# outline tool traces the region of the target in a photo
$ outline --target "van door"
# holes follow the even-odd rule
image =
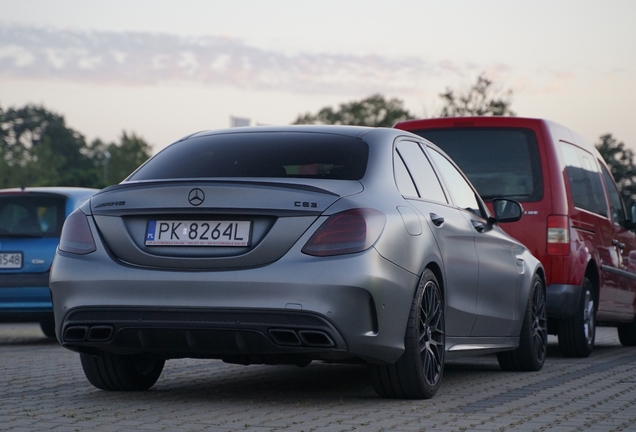
[[[619,290],[615,294],[614,300],[616,312],[622,314],[626,315],[625,319],[631,321],[635,312],[634,306],[636,302],[636,234],[632,231],[625,229],[627,219],[624,205],[620,194],[611,175],[604,165],[601,164],[601,169],[603,176],[610,203],[610,214],[612,225],[612,242],[620,259],[618,265],[617,272],[620,276]]]
[[[620,264],[621,258],[620,249],[616,243],[614,228],[608,212],[607,201],[601,173],[594,157],[588,152],[575,145],[561,141],[561,147],[566,165],[566,172],[569,182],[571,199],[575,207],[569,211],[572,225],[571,237],[572,253],[585,249],[597,257],[601,272],[599,285],[598,304],[595,308],[601,316],[605,313],[613,313],[616,308],[616,297],[621,285]]]

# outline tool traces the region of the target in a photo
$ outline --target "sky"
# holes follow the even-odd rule
[[[118,142],[123,132],[136,134],[150,144],[155,152],[193,131],[228,128],[232,117],[248,118],[252,124],[290,124],[300,115],[379,94],[402,100],[406,108],[417,117],[432,117],[443,106],[440,94],[448,89],[466,92],[482,73],[493,82],[496,92],[512,91],[512,109],[518,116],[547,118],[572,128],[593,144],[607,132],[636,151],[636,25],[636,0],[436,0],[318,0],[206,0],[0,0],[0,108],[37,104],[64,116],[67,125],[91,140]]]

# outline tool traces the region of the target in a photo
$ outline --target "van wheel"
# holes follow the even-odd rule
[[[618,326],[618,334],[619,340],[623,346],[627,347],[631,347],[636,346],[636,319],[630,323],[626,324],[622,324]]]
[[[443,374],[445,350],[445,330],[444,307],[440,285],[432,271],[426,268],[421,279],[413,301],[407,325],[405,337],[405,352],[395,364],[385,365],[369,365],[372,384],[375,390],[381,397],[390,398],[426,399],[434,396],[440,386]]]
[[[593,289],[592,283],[588,278],[584,278],[577,313],[574,317],[564,320],[560,323],[558,335],[559,347],[563,355],[567,357],[575,357],[584,358],[589,356],[593,349],[595,337],[595,307]]]
[[[547,315],[545,291],[543,282],[539,275],[535,275],[533,280],[532,291],[529,299],[521,331],[519,346],[516,350],[501,352],[497,354],[498,361],[502,369],[506,371],[537,371],[542,368],[546,358],[548,334],[547,329]]]
[[[84,372],[89,382],[95,387],[103,390],[120,391],[138,391],[147,390],[155,384],[159,377],[165,364],[165,360],[149,355],[121,355],[105,352],[101,352],[95,356],[81,353],[80,358]]]

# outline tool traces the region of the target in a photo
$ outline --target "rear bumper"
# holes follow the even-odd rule
[[[579,310],[579,304],[582,287],[577,285],[557,284],[551,284],[546,289],[547,313],[549,318],[565,319],[573,317]]]
[[[38,322],[52,319],[52,315],[53,311],[50,292],[48,285],[49,281],[49,272],[44,273],[28,274],[0,274],[0,322]]]
[[[310,358],[338,359],[348,356],[347,344],[340,333],[329,321],[318,315],[299,311],[253,310],[228,310],[204,308],[142,308],[76,308],[66,316],[62,331],[63,346],[88,353],[95,349],[104,350],[125,354],[129,353],[150,352],[169,358],[181,357],[222,358],[237,362],[249,363],[255,356],[264,359],[291,354],[295,356],[304,355]]]
[[[58,340],[68,349],[88,353],[100,350],[123,353],[151,352],[169,358],[185,357],[204,358],[244,358],[257,355],[298,355],[328,360],[355,358],[374,363],[396,362],[403,352],[405,329],[418,277],[387,261],[372,248],[365,252],[331,258],[317,258],[295,253],[293,259],[286,256],[267,266],[237,271],[168,271],[124,266],[100,251],[83,256],[58,253],[51,275],[51,287]]]

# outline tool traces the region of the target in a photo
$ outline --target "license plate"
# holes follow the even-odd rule
[[[0,269],[18,269],[22,268],[22,253],[0,253]]]
[[[201,221],[173,220],[169,221],[161,220],[149,220],[147,227],[145,245],[150,246],[248,246],[250,242],[251,226],[251,221]]]

